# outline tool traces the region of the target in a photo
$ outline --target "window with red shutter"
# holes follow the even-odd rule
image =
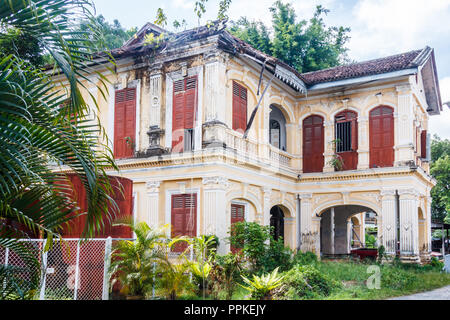
[[[247,122],[247,89],[241,85],[234,81],[233,82],[233,90],[232,113],[232,129],[242,133],[246,130]]]
[[[182,194],[172,195],[171,220],[172,229],[171,230],[171,234],[172,238],[178,237],[180,236],[195,237],[197,233],[197,194],[193,193],[191,194]],[[187,243],[181,242],[172,247],[174,252],[183,252],[187,247]]]
[[[232,203],[231,206],[231,229],[233,225],[233,224],[239,222],[245,221],[245,206],[243,205]],[[232,253],[235,253],[239,251],[238,249],[232,246],[230,246],[230,249]]]
[[[316,115],[312,115],[303,120],[303,173],[316,172],[322,172],[324,164],[324,138],[323,117]]]
[[[421,158],[423,159],[427,159],[427,130],[422,130],[421,133]]]
[[[341,158],[343,162],[343,170],[353,170],[357,169],[358,157],[357,149],[358,149],[357,121],[357,113],[349,110],[347,110],[337,114],[335,117],[335,130],[336,148],[336,152]]]
[[[394,125],[393,108],[386,106],[379,106],[372,110],[369,115],[369,130],[370,168],[379,167],[392,167],[394,162]]]
[[[135,146],[134,147],[136,131],[136,88],[127,88],[122,90],[117,90],[115,93],[115,103],[114,126],[114,156],[116,159],[133,157]]]
[[[172,152],[181,152],[191,150],[193,149],[193,129],[196,121],[197,99],[198,95],[197,91],[197,76],[192,76],[174,82],[173,87],[172,137]]]

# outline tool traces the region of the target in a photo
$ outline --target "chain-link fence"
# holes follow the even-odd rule
[[[41,264],[42,271],[40,289],[37,297],[42,300],[109,300],[109,287],[107,273],[109,266],[110,256],[113,239],[108,238],[106,239],[92,239],[85,241],[78,239],[64,239],[63,241],[55,240],[50,250],[44,252],[45,240],[41,239],[21,240],[28,243],[34,249]],[[15,254],[7,249],[0,248],[0,263],[6,266],[10,266],[21,267],[24,262]]]
[[[88,240],[74,239],[55,240],[50,250],[46,251],[44,249],[46,244],[44,239],[31,239],[21,240],[31,247],[41,265],[41,280],[39,292],[37,294],[39,300],[109,300],[109,291],[110,293],[108,270],[110,265],[111,255],[111,251],[114,243],[119,240],[134,240],[132,239],[117,239],[108,238],[104,239],[92,239]],[[25,267],[24,262],[15,253],[0,246],[0,263],[6,266]],[[180,253],[174,252],[168,252],[168,258],[175,262],[179,257]],[[185,258],[192,261],[195,257],[191,246]],[[21,277],[26,281],[29,275],[25,273]],[[153,289],[153,296],[155,296],[155,289]],[[21,288],[23,291],[27,288]]]

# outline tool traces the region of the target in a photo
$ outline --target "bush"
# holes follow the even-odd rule
[[[293,259],[293,264],[296,265],[309,265],[317,263],[318,259],[316,255],[312,252],[304,252],[298,251],[295,255]]]
[[[441,271],[444,267],[444,263],[435,257],[432,257],[430,263],[431,266],[439,271]]]
[[[281,271],[290,269],[292,265],[292,250],[284,246],[283,239],[274,240],[270,231],[270,226],[263,226],[255,222],[238,222],[232,225],[230,233],[229,241],[232,246],[238,249],[241,249],[245,258],[249,261],[251,271],[260,274],[264,272],[271,272],[278,267]]]
[[[280,287],[275,290],[274,295],[276,299],[288,300],[312,298],[322,296],[329,296],[333,290],[340,287],[340,283],[323,274],[311,265],[297,265],[285,273]]]
[[[293,253],[291,249],[284,246],[284,242],[282,238],[271,241],[267,249],[266,247],[265,253],[258,262],[261,271],[266,272],[272,272],[275,268],[279,268],[280,271],[285,271],[289,270],[292,266],[292,259]]]
[[[269,226],[262,226],[255,222],[238,222],[233,224],[230,233],[229,241],[231,245],[237,249],[242,249],[244,255],[249,261],[253,270],[258,270],[261,266],[262,257],[264,257],[267,249],[267,243],[271,238]]]

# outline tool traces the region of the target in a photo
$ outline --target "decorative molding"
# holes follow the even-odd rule
[[[228,188],[230,185],[229,181],[227,178],[220,176],[214,176],[210,177],[203,177],[202,180],[202,184],[206,186],[221,186],[225,188]]]
[[[160,181],[147,181],[146,183],[147,193],[152,193],[159,192],[159,190],[161,183]]]

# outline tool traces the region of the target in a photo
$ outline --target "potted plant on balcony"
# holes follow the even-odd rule
[[[344,164],[344,162],[342,158],[338,153],[337,155],[336,148],[337,144],[340,143],[340,139],[336,139],[329,142],[332,144],[332,148],[334,153],[331,159],[332,160],[329,160],[328,164],[333,167],[335,171],[339,171],[343,170]]]

